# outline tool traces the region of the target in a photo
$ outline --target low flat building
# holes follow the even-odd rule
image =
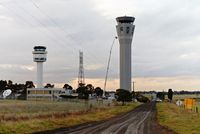
[[[65,89],[61,88],[28,88],[27,91],[27,100],[56,100],[60,98],[59,96],[63,94],[65,94]]]

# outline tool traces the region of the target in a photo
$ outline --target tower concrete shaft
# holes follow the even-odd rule
[[[132,75],[131,68],[131,47],[132,41],[135,25],[133,25],[133,23],[135,19],[134,17],[122,16],[124,17],[120,17],[116,18],[117,22],[118,23],[116,27],[119,41],[120,47],[120,89],[124,89],[130,91],[131,91],[131,86],[132,82],[131,79]]]
[[[37,65],[37,88],[43,88],[43,62],[46,62],[47,56],[46,47],[42,46],[35,46],[34,48],[33,55],[33,59],[35,63],[36,61]]]
[[[43,88],[43,63],[41,62],[37,62],[37,88]]]

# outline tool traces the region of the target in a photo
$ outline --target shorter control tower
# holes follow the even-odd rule
[[[47,58],[47,54],[46,47],[44,46],[35,46],[34,49],[33,53],[32,51],[33,54],[33,58],[34,62],[37,62],[37,88],[43,88],[43,62],[45,62]]]

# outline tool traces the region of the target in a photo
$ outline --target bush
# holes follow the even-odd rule
[[[89,99],[89,92],[87,88],[85,87],[79,87],[76,91],[78,94],[78,98],[81,99],[85,99],[85,100]]]
[[[165,93],[163,92],[158,92],[156,96],[158,98],[162,100],[166,99],[165,98]]]
[[[124,102],[128,102],[132,101],[132,94],[128,91],[124,89],[117,89],[116,91],[116,95],[115,93],[117,100],[118,101],[122,101],[124,105]]]
[[[172,89],[169,89],[168,92],[168,98],[170,101],[171,102],[173,97],[173,93]]]
[[[146,97],[142,95],[138,94],[137,96],[136,94],[136,98],[138,102],[142,102],[145,103],[150,102],[149,98]]]

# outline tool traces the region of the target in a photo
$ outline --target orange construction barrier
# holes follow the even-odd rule
[[[184,104],[186,109],[188,109],[192,110],[195,105],[195,99],[184,99]]]

